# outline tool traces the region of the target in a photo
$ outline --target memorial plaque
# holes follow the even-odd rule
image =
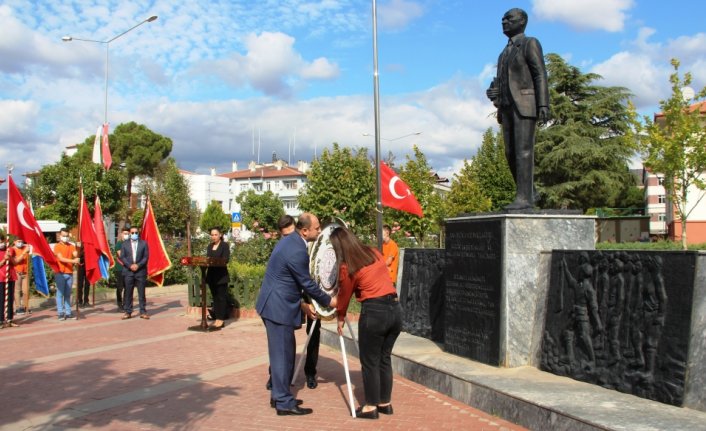
[[[471,221],[448,221],[446,231],[444,349],[449,352],[495,366],[500,365],[501,295],[502,270],[503,266],[501,251],[501,220],[475,220]]]
[[[400,287],[400,299],[403,312],[403,331],[438,342],[443,342],[444,278],[444,263],[445,249],[405,249],[402,276]]]
[[[690,335],[696,254],[688,252],[576,251],[554,251],[552,255],[551,279],[548,293],[545,325],[540,364],[541,369],[623,392],[677,406],[683,405]]]

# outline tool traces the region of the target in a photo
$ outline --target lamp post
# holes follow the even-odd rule
[[[66,42],[77,41],[82,41],[103,44],[106,46],[105,66],[105,85],[104,108],[104,124],[108,123],[107,109],[108,103],[108,87],[109,65],[109,47],[110,43],[138,27],[146,23],[156,21],[159,16],[153,15],[119,34],[108,40],[98,40],[66,36],[62,37],[62,41]]]

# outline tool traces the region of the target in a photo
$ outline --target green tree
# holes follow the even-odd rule
[[[464,213],[483,212],[491,210],[492,204],[491,198],[487,197],[475,179],[476,173],[471,163],[464,159],[464,165],[460,172],[454,175],[451,186],[451,190],[447,196],[445,203],[447,216],[454,217]],[[511,182],[513,177],[510,177]]]
[[[96,193],[100,197],[102,213],[106,216],[117,216],[121,211],[124,205],[125,174],[121,171],[116,169],[105,171],[100,165],[92,163],[88,150],[93,144],[93,137],[89,137],[84,143],[78,145],[77,153],[69,157],[64,154],[59,161],[51,165],[45,165],[33,179],[32,185],[28,188],[27,192],[35,211],[35,218],[40,219],[55,219],[71,227],[78,224],[79,194],[80,179],[82,181],[84,194],[90,211],[92,213]]]
[[[219,228],[223,232],[229,232],[231,224],[230,216],[223,212],[221,204],[216,201],[212,201],[206,208],[201,217],[199,224],[202,232],[209,232],[210,229],[215,228]]]
[[[671,63],[674,69],[669,79],[672,87],[672,92],[669,98],[660,102],[661,114],[656,115],[654,121],[645,115],[640,123],[634,109],[631,105],[631,116],[635,139],[644,158],[644,165],[653,172],[664,174],[664,184],[668,199],[673,206],[681,223],[682,249],[687,250],[687,221],[691,213],[697,206],[688,201],[690,187],[697,189],[701,199],[706,186],[703,175],[706,170],[706,133],[705,120],[699,109],[694,109],[695,102],[706,98],[706,86],[692,97],[685,97],[681,90],[691,84],[692,78],[691,73],[687,72],[680,79],[679,72],[680,61],[672,58]],[[703,106],[704,101],[695,106]]]
[[[346,147],[342,148],[335,142],[331,150],[325,149],[319,159],[313,161],[307,177],[307,183],[306,187],[299,196],[299,206],[302,210],[316,214],[321,220],[333,216],[339,216],[347,222],[353,231],[362,234],[372,234],[375,229],[375,177],[372,165],[368,160],[367,149],[361,148],[354,150]]]
[[[535,149],[535,178],[539,193],[539,205],[544,208],[568,208],[585,210],[594,207],[612,207],[620,205],[618,198],[631,183],[628,161],[635,151],[624,138],[629,128],[629,117],[626,102],[630,94],[625,88],[597,86],[593,83],[602,76],[592,73],[584,74],[577,67],[569,65],[558,54],[547,54],[547,60],[551,105],[551,118],[547,126],[538,131]]]
[[[155,169],[152,181],[147,181],[142,184],[142,192],[149,196],[153,207],[156,221],[163,236],[185,236],[187,220],[190,224],[194,234],[198,219],[198,210],[191,207],[189,186],[185,178],[180,174],[175,160],[169,157]]]
[[[412,233],[423,246],[427,244],[427,235],[431,233],[438,234],[443,220],[446,215],[443,200],[440,195],[434,192],[435,179],[432,170],[427,161],[426,157],[418,147],[413,145],[413,158],[407,155],[406,162],[400,169],[400,178],[408,185],[421,206],[424,214],[423,218],[409,213],[392,209],[386,209],[390,214],[391,218],[399,222],[402,230]]]
[[[471,177],[470,181],[474,184],[474,189],[460,191],[471,198],[478,191],[490,199],[491,205],[490,210],[500,210],[513,201],[515,196],[515,185],[504,151],[504,143],[501,134],[494,134],[490,128],[484,133],[482,144],[478,151],[468,166]],[[477,200],[472,206],[480,204]],[[468,182],[464,183],[469,186]]]
[[[129,122],[117,126],[109,139],[114,165],[122,166],[127,176],[126,196],[131,196],[133,179],[138,176],[152,177],[155,170],[164,159],[172,152],[172,140],[152,131],[145,126],[134,122]]]
[[[270,191],[259,194],[252,190],[245,191],[236,197],[236,202],[240,203],[243,223],[250,229],[256,231],[261,230],[269,232],[276,232],[278,228],[277,224],[280,217],[285,214],[283,203],[276,194]]]

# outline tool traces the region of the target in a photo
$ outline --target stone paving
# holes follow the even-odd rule
[[[189,331],[188,327],[198,324],[197,316],[185,314],[186,294],[148,288],[148,311],[153,318],[121,320],[110,299],[83,310],[82,318],[76,321],[59,321],[53,309],[35,310],[33,314],[15,319],[21,327],[0,329],[0,430],[163,430],[480,430],[521,430],[525,429],[471,407],[399,376],[395,376],[393,395],[394,416],[381,415],[379,420],[354,419],[350,415],[347,386],[340,352],[321,345],[317,389],[307,389],[301,374],[293,391],[314,413],[307,416],[277,416],[269,406],[269,392],[264,389],[268,365],[265,331],[260,318],[252,317],[230,322],[223,331],[208,333]],[[360,366],[356,358],[348,356],[354,395],[357,400],[363,399]],[[299,353],[306,336],[301,330],[296,332]]]

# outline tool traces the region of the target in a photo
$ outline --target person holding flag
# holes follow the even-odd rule
[[[69,233],[64,227],[60,231],[59,243],[55,245],[54,252],[59,265],[58,271],[55,272],[56,292],[56,297],[58,320],[63,321],[69,319],[77,319],[72,313],[71,306],[71,293],[73,281],[73,265],[79,264],[78,254],[75,245],[69,242]]]
[[[29,274],[28,270],[29,264],[29,259],[31,252],[29,246],[20,239],[16,239],[13,247],[19,261],[15,269],[17,274],[16,287],[16,302],[18,309],[16,314],[20,315],[25,313],[30,314],[29,305]]]
[[[17,276],[15,269],[16,265],[20,263],[22,258],[17,256],[15,249],[8,246],[6,235],[0,232],[0,321],[2,324],[2,328],[20,326],[12,322],[14,314],[14,293],[15,283]]]

